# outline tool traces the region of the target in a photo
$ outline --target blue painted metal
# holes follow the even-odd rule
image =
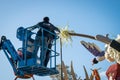
[[[22,41],[22,48],[21,46],[22,53],[22,57],[19,55],[18,54],[13,45],[8,39],[2,40],[2,48],[10,63],[11,64],[14,71],[16,75],[18,75],[22,76],[26,74],[31,74],[41,76],[46,76],[56,74],[58,74],[58,71],[56,69],[56,56],[60,55],[56,52],[56,40],[58,37],[58,36],[54,34],[49,31],[47,31],[51,34],[56,36],[56,38],[55,38],[53,46],[54,46],[53,51],[52,49],[48,49],[52,52],[50,57],[50,67],[44,67],[43,64],[41,64],[40,58],[36,57],[33,56],[35,55],[32,55],[28,57],[28,55],[33,54],[34,54],[34,50],[31,54],[28,50],[27,51],[28,47],[34,47],[38,46],[34,44],[30,45],[29,46],[28,42],[30,39],[34,41],[35,40],[30,37],[34,34],[36,33],[29,31],[31,30],[27,30],[27,28],[20,27],[17,29],[17,33],[16,37],[21,41]],[[45,47],[43,44],[44,40],[44,38],[43,40],[44,36],[43,31],[46,29],[41,28],[42,30],[42,48],[43,47]],[[44,52],[43,49],[43,48],[42,49],[42,53]],[[54,58],[53,62],[51,59]],[[40,61],[39,63],[36,61]],[[55,55],[52,55],[53,54]]]
[[[5,35],[4,37],[3,35],[1,38],[1,48],[4,52],[6,56],[12,67],[15,74],[19,74],[18,73],[16,66],[18,65],[16,65],[16,61],[22,61],[22,60],[18,54],[17,53],[13,45],[10,41],[11,40],[6,39]]]
[[[56,53],[57,55],[56,48],[56,42],[57,36],[49,31],[48,32],[51,34],[56,36],[55,42],[53,46],[55,46],[54,50],[50,50],[55,54],[52,56],[50,56],[50,60],[51,58],[55,58],[54,61],[55,59],[54,63],[53,61],[50,61],[50,65],[52,66],[48,67],[44,67],[43,64],[40,64],[43,62],[41,61],[40,61],[41,63],[37,63],[37,60],[41,60],[39,59],[41,58],[36,59],[37,57],[32,56],[31,58],[27,59],[27,50],[26,50],[28,46],[27,43],[27,42],[31,36],[32,34],[36,34],[34,33],[32,33],[32,32],[26,29],[21,29],[24,31],[20,31],[21,33],[25,34],[24,37],[24,39],[21,35],[22,38],[19,39],[22,39],[23,43],[23,47],[22,50],[23,48],[24,60],[22,61],[17,62],[19,63],[18,69],[23,71],[24,72],[25,71],[28,75],[28,73],[37,75],[41,76],[45,75],[43,76],[48,75],[56,74],[59,72],[56,70]],[[46,29],[41,28],[42,30],[42,47],[41,45],[42,49],[42,55],[44,52],[44,47],[46,46],[43,45],[44,41],[44,35],[43,31],[46,30],[47,31]],[[33,44],[33,46],[38,46],[34,44]],[[16,30],[18,31],[20,30]],[[24,62],[25,60],[25,64]],[[34,52],[33,53],[34,55]]]

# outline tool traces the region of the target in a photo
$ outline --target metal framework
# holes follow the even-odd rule
[[[8,39],[4,36],[1,37],[1,46],[0,46],[1,48],[4,52],[7,58],[11,65],[16,76],[23,76],[24,78],[24,75],[29,75],[31,74],[41,76],[46,76],[56,74],[58,74],[58,70],[56,70],[56,56],[57,56],[60,54],[56,52],[56,40],[58,37],[58,36],[49,31],[48,30],[49,34],[56,36],[55,37],[55,39],[53,44],[52,45],[53,48],[51,49],[47,48],[47,49],[51,51],[50,59],[49,64],[50,62],[49,67],[46,67],[41,64],[42,61],[40,61],[40,57],[34,57],[34,55],[30,55],[30,52],[26,49],[28,49],[28,47],[32,47],[34,48],[38,45],[34,44],[29,45],[29,43],[28,45],[30,39],[34,42],[35,39],[33,39],[30,37],[34,34],[37,34],[33,32],[32,33],[29,29],[28,31],[27,28],[19,27],[17,30],[17,37],[21,42],[22,40],[22,47],[20,48],[22,55],[22,56],[19,54],[18,53],[15,49],[13,45],[9,39]],[[44,39],[44,35],[43,31],[47,31],[46,29],[40,28],[42,29],[42,43],[41,47],[44,48],[46,48],[43,44],[44,40],[43,39]],[[34,50],[31,54],[35,54],[34,52]],[[37,55],[40,55],[38,52]],[[44,52],[43,49],[42,52]],[[39,64],[38,62],[39,60]]]

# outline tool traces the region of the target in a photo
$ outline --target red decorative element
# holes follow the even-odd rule
[[[106,74],[108,78],[108,80],[110,80],[110,76],[112,79],[113,80],[120,80],[120,64],[116,63],[116,64],[111,65],[106,72]]]

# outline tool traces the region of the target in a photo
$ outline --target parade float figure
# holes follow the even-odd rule
[[[120,36],[119,34],[115,40],[110,39],[107,37],[105,37],[101,35],[97,35],[96,37],[98,40],[103,42],[106,43],[105,47],[105,51],[101,51],[97,45],[96,44],[83,41],[81,41],[81,44],[90,52],[96,57],[98,57],[93,59],[93,64],[97,64],[100,60],[101,61],[105,59],[110,62],[116,62],[116,63],[110,66],[106,72],[106,74],[108,78],[108,80],[120,80],[120,52],[119,47],[120,49],[119,45],[120,47]]]
[[[93,60],[93,64],[97,64],[98,62],[106,59],[107,60],[111,62],[116,62],[116,64],[117,64],[120,64],[120,38],[119,34],[118,37],[114,40],[115,39],[111,39],[108,37],[108,33],[106,36],[100,35],[93,36],[89,35],[76,33],[73,31],[68,30],[68,26],[66,26],[66,27],[60,30],[60,37],[62,41],[62,43],[72,41],[72,37],[71,39],[72,36],[83,37],[99,41],[106,44],[106,46],[105,50],[100,50],[98,46],[96,44],[92,43],[88,43],[84,41],[81,41],[81,44],[97,58],[94,58]],[[117,80],[119,80],[119,76],[120,76],[118,71],[119,71],[120,71],[120,70],[118,70],[119,65],[118,66],[117,69],[113,69],[116,70],[117,73],[115,77],[109,76],[107,77],[109,78],[111,77]],[[105,74],[108,74],[110,71],[110,75],[112,71],[111,70],[111,69],[107,71],[109,72]]]
[[[105,57],[108,61],[113,62],[115,61],[116,63],[110,66],[106,72],[106,74],[108,78],[108,80],[120,80],[120,51],[119,50],[120,46],[119,48],[120,39],[120,35],[118,35],[116,39],[113,41],[111,41],[115,43],[113,45],[113,43],[109,45],[106,45],[105,56]],[[117,48],[115,49],[110,46],[114,46]],[[116,41],[117,41],[117,42],[116,43]]]

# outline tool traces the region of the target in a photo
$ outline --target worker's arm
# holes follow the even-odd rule
[[[54,30],[60,33],[60,30],[52,24],[51,24],[50,28],[51,26],[51,30]]]
[[[55,26],[55,30],[59,32],[60,34],[60,30],[56,27]]]

